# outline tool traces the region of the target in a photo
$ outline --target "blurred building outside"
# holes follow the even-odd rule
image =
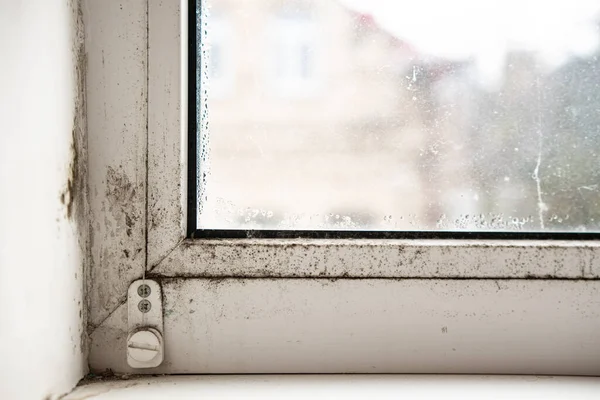
[[[380,25],[374,16],[342,1],[211,0],[207,25],[207,73],[209,154],[201,163],[208,171],[199,225],[206,228],[279,229],[369,229],[402,230],[458,229],[510,230],[547,228],[554,220],[557,229],[598,229],[597,216],[600,212],[598,181],[589,183],[585,201],[593,209],[587,219],[565,224],[571,214],[560,207],[550,208],[552,194],[545,184],[540,185],[542,146],[551,147],[543,120],[553,98],[544,78],[551,70],[540,62],[530,50],[507,51],[499,75],[482,77],[477,58],[438,57],[418,51],[413,44]],[[590,159],[600,147],[600,117],[596,117]],[[599,176],[589,170],[589,179]]]

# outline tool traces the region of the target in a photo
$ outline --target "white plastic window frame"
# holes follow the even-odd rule
[[[166,363],[161,368],[142,372],[158,373],[360,372],[463,372],[600,374],[600,335],[591,335],[600,328],[600,243],[593,241],[487,240],[251,239],[191,239],[186,237],[187,205],[187,67],[187,2],[148,0],[148,122],[146,276],[164,282],[180,282],[163,290],[168,293],[215,292],[222,312],[243,313],[245,297],[259,296],[264,314],[254,326],[243,325],[245,340],[238,338],[230,326],[206,316],[206,326],[194,329],[165,317]],[[444,300],[457,301],[466,293],[484,315],[497,313],[497,326],[482,337],[477,334],[484,326],[458,320],[453,328],[435,326],[436,334],[446,334],[454,328],[464,332],[458,340],[469,348],[468,353],[454,360],[451,349],[440,350],[438,341],[424,347],[415,345],[421,333],[414,331],[402,337],[408,326],[397,323],[405,317],[413,327],[431,323],[427,317],[404,308],[408,296],[440,318],[461,310],[445,308]],[[287,304],[288,319],[305,322],[301,343],[286,344],[285,319],[278,318],[272,308],[278,303]],[[204,359],[190,361],[191,344],[206,345],[201,330],[211,332]],[[566,305],[546,312],[548,298],[561,304],[560,295]],[[507,315],[521,306],[518,327]],[[229,281],[232,289],[215,289],[211,282]],[[351,336],[365,336],[358,348]],[[558,323],[560,332],[544,332]],[[233,321],[243,320],[241,315],[228,315]],[[506,342],[522,336],[523,343]],[[97,334],[111,337],[109,329]],[[217,331],[228,340],[215,337]],[[246,343],[251,337],[254,347]],[[489,295],[498,291],[505,295]]]
[[[257,239],[234,239],[218,241],[186,238],[187,204],[187,108],[181,106],[187,103],[187,2],[174,0],[167,6],[158,1],[150,0],[149,21],[148,156],[148,252],[147,271],[168,276],[184,273],[188,276],[294,277],[443,278],[536,278],[600,279],[600,245],[597,241],[523,240],[408,240],[370,240],[366,239],[346,240],[307,239],[285,240]],[[179,261],[195,259],[214,246],[235,248],[248,245],[263,247],[269,256],[265,265],[254,265],[232,259],[222,265]],[[295,264],[289,259],[288,248],[291,242],[333,252],[339,249],[354,255],[350,262],[319,259],[305,266]],[[398,255],[399,250],[415,251],[418,255],[409,266]],[[378,249],[366,259],[359,256],[366,248]],[[433,262],[439,254],[444,254],[444,259]],[[520,260],[518,265],[509,261]]]

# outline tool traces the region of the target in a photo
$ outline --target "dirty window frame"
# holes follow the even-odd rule
[[[585,236],[552,234],[552,240],[545,234],[527,234],[516,237],[504,233],[430,232],[230,231],[204,231],[201,236],[189,220],[197,217],[193,209],[195,198],[190,198],[189,191],[194,191],[195,173],[191,181],[188,176],[189,167],[195,172],[196,156],[187,150],[196,148],[195,136],[191,137],[188,112],[190,83],[188,73],[196,64],[192,55],[197,43],[189,39],[189,23],[195,23],[195,15],[188,12],[189,0],[148,0],[148,94],[146,238],[144,277],[167,283],[174,280],[199,283],[228,281],[242,285],[251,281],[251,295],[263,296],[276,286],[309,288],[312,279],[327,283],[320,294],[333,300],[343,292],[335,291],[354,283],[370,287],[395,282],[415,282],[430,285],[460,283],[466,287],[472,284],[493,285],[515,284],[527,289],[524,296],[535,296],[534,288],[547,281],[559,290],[567,290],[576,282],[594,291],[600,277],[600,240],[578,240]],[[488,304],[491,309],[501,311],[508,306],[509,298],[499,298]],[[349,317],[332,312],[326,318],[333,326]],[[179,338],[190,336],[179,326],[170,326],[171,333]],[[402,304],[386,303],[387,310],[400,311]],[[264,358],[276,362],[277,354],[266,352]],[[535,315],[549,323],[554,314]],[[424,305],[438,307],[434,300],[430,303],[424,291]],[[314,365],[303,372],[318,371],[318,365]],[[244,372],[262,372],[249,366]],[[304,293],[295,293],[293,300],[299,300]],[[113,346],[113,341],[107,339],[106,348]],[[216,347],[227,354],[228,348]],[[381,329],[387,322],[381,319]],[[530,337],[537,342],[539,337]]]
[[[517,233],[513,232],[448,232],[316,231],[196,230],[197,140],[195,118],[190,118],[196,111],[196,67],[195,54],[197,47],[195,25],[199,16],[187,10],[195,5],[195,0],[175,1],[166,5],[162,2],[150,0],[149,38],[148,139],[148,240],[146,269],[148,273],[172,275],[177,270],[187,276],[290,277],[317,276],[332,277],[390,277],[491,278],[600,279],[600,234],[575,232],[556,233],[550,232]],[[363,249],[380,249],[360,265],[351,262],[329,269],[324,258],[305,259],[302,265],[313,265],[310,270],[290,262],[280,262],[291,251],[290,246],[301,246],[316,255],[323,251],[344,258],[343,254],[357,254]],[[262,248],[266,253],[262,268],[250,262],[245,266],[228,257],[235,252],[249,247]],[[199,262],[206,252],[213,252],[216,248],[223,249],[223,265]],[[398,254],[405,250],[415,254],[417,264],[422,263],[422,269],[409,268],[405,257],[390,256],[391,252]],[[520,259],[519,269],[507,262]],[[438,259],[441,253],[445,254],[445,259]],[[430,261],[436,259],[435,268]]]
[[[238,239],[193,239],[187,236],[188,166],[187,89],[188,55],[187,0],[142,0],[120,5],[91,4],[85,25],[87,62],[86,91],[90,186],[90,235],[88,293],[89,364],[93,371],[148,373],[373,372],[536,373],[598,373],[598,304],[600,285],[600,241],[526,240],[411,238],[257,238],[245,233]],[[130,283],[142,278],[155,279],[164,290],[167,361],[160,369],[132,372],[124,357],[128,330],[128,306],[126,298]],[[466,344],[468,352],[442,352],[443,339],[461,332],[454,338]],[[450,310],[470,313],[445,330],[441,322]],[[485,318],[470,318],[475,311]],[[548,301],[558,308],[547,310]],[[182,312],[170,313],[174,305]],[[506,312],[519,307],[519,313]]]

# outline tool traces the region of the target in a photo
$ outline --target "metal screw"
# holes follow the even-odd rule
[[[151,291],[150,287],[146,284],[141,284],[143,285],[138,286],[137,291],[138,295],[143,298],[147,298],[151,293]]]
[[[138,304],[138,309],[143,313],[148,313],[151,309],[152,306],[151,305],[150,301],[149,301],[145,299],[143,300],[141,300]]]

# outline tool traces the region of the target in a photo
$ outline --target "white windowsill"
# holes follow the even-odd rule
[[[65,400],[93,399],[102,400],[117,399],[130,400],[137,399],[150,400],[154,399],[243,398],[279,399],[284,398],[327,398],[362,399],[370,397],[380,399],[462,399],[542,399],[547,400],[558,399],[562,400],[597,399],[600,394],[600,378],[530,376],[402,375],[255,375],[246,376],[222,375],[220,376],[169,376],[98,382],[92,383],[78,387]]]

